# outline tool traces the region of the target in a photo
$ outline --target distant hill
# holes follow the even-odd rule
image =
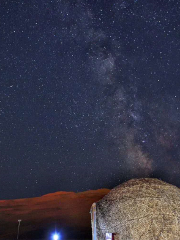
[[[62,240],[67,239],[91,239],[91,226],[90,209],[93,202],[96,202],[104,197],[110,190],[108,189],[101,189],[97,190],[91,190],[79,193],[69,192],[59,192],[47,194],[40,197],[23,199],[9,200],[0,200],[0,239],[6,240],[17,239],[17,233],[18,219],[22,220],[20,228],[19,240],[24,239],[49,239],[52,232],[56,229],[60,232],[62,236]]]

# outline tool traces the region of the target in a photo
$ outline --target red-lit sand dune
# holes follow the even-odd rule
[[[92,190],[80,193],[68,192],[58,192],[50,194],[45,195],[41,197],[25,199],[9,200],[0,200],[0,239],[17,239],[17,233],[18,219],[22,220],[20,228],[20,232],[19,239],[49,239],[50,232],[54,231],[54,230],[56,224],[57,229],[61,231],[62,237],[64,239],[80,239],[91,238],[91,231],[90,210],[92,203],[99,200],[111,190],[105,189],[98,190]]]

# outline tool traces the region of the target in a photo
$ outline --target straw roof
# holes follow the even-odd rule
[[[112,189],[105,197],[96,203],[96,212],[97,240],[103,240],[106,233],[118,233],[116,239],[140,240],[165,239],[170,239],[175,240],[180,239],[180,190],[176,187],[157,179],[151,179],[146,178],[142,179],[133,179]]]

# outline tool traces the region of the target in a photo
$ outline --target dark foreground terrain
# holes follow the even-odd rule
[[[99,190],[92,190],[80,193],[68,192],[58,192],[50,194],[35,198],[24,199],[8,200],[0,200],[0,239],[9,240],[13,240],[17,239],[17,235],[18,219],[21,219],[20,232],[19,236],[19,240],[36,239],[51,239],[50,237],[55,228],[60,232],[62,240],[92,239],[91,234],[91,225],[90,210],[92,203],[99,200],[111,190],[105,189],[101,189]]]

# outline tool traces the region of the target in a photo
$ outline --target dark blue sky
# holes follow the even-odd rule
[[[133,177],[156,177],[179,186],[180,162],[179,138],[180,132],[180,2],[163,0],[158,1],[130,0],[95,1],[81,0],[70,1],[56,0],[50,1],[32,0],[28,1],[8,0],[0,0],[0,96],[1,100],[0,115],[0,199],[9,199],[39,196],[50,192],[61,191],[82,191],[101,188],[111,188]]]

